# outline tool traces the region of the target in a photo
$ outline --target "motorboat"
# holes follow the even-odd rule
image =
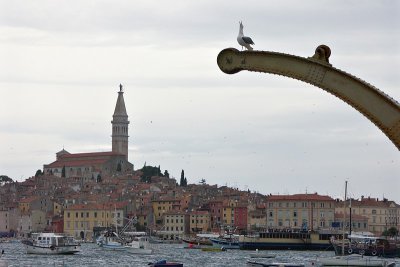
[[[371,266],[378,267],[392,267],[396,265],[395,262],[389,261],[386,259],[384,259],[376,257],[365,256],[359,255],[349,255],[347,256],[338,256],[330,258],[325,258],[319,259],[320,266],[368,266],[373,267]]]
[[[183,267],[183,263],[175,262],[168,262],[165,260],[162,260],[158,261],[151,263],[147,264],[152,267]]]
[[[305,265],[301,263],[281,263],[279,262],[265,263],[254,261],[247,261],[247,266],[262,267],[305,267]]]
[[[74,254],[80,251],[80,244],[73,239],[73,237],[66,236],[61,234],[53,233],[36,233],[32,234],[32,238],[22,241],[25,247],[28,254]]]
[[[210,238],[210,242],[211,241],[213,246],[221,248],[222,247],[226,249],[240,249],[238,236],[231,235],[227,235],[225,236],[224,236],[216,238]]]

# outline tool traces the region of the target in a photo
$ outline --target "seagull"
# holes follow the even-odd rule
[[[253,50],[253,48],[249,45],[253,44],[254,46],[254,43],[250,37],[247,37],[243,35],[243,26],[242,22],[239,22],[240,25],[239,32],[237,39],[238,43],[242,46],[242,50],[243,50],[243,46],[247,48],[247,50]]]

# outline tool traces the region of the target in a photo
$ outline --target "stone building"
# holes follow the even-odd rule
[[[49,164],[44,165],[43,171],[45,175],[54,175],[60,177],[82,177],[88,179],[100,180],[102,176],[107,176],[119,173],[125,173],[133,171],[133,164],[128,161],[128,128],[129,122],[124,100],[123,95],[122,85],[121,84],[113,116],[112,125],[112,151],[104,152],[78,153],[70,153],[64,149],[56,153],[56,160]]]
[[[267,196],[267,221],[268,227],[275,228],[293,228],[313,230],[328,228],[331,226],[334,221],[335,205],[335,200],[329,196],[319,195],[316,193],[312,194],[277,195],[271,195]]]

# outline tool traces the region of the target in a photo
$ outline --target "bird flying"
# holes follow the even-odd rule
[[[250,37],[247,37],[243,35],[243,25],[241,21],[239,23],[239,33],[237,39],[238,43],[242,46],[242,51],[244,46],[247,50],[253,50],[253,48],[249,45],[254,45],[254,43]]]

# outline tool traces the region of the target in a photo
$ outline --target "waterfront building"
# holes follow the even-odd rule
[[[189,214],[182,211],[169,211],[164,213],[163,217],[164,225],[161,231],[158,231],[158,234],[162,236],[164,240],[165,239],[169,239],[173,240],[177,239],[181,239],[185,234],[189,233],[189,226],[190,228],[189,221]]]
[[[190,215],[189,223],[190,233],[193,234],[204,232],[210,232],[211,228],[210,221],[210,213],[207,211],[203,211],[197,210],[199,211],[193,211],[189,213]]]
[[[338,224],[339,229],[343,229],[343,223],[345,227],[346,231],[350,232],[350,220],[351,222],[351,231],[354,232],[369,232],[368,219],[368,217],[360,215],[353,213],[350,219],[350,213],[346,213],[345,217],[343,212],[337,213],[339,212],[335,212],[335,222],[339,224],[339,226]],[[346,220],[345,225],[344,220]]]
[[[64,232],[74,237],[89,240],[93,240],[93,227],[116,227],[121,228],[124,224],[124,218],[126,217],[125,208],[127,203],[122,202],[120,203],[98,204],[78,204],[70,206],[64,210]]]
[[[366,198],[362,196],[360,200],[351,199],[347,200],[346,205],[346,215],[348,221],[349,219],[349,212],[351,207],[352,218],[355,215],[359,215],[368,218],[368,231],[373,233],[377,235],[381,235],[385,231],[392,227],[400,228],[400,206],[393,201],[389,201],[388,199],[379,200],[378,198],[374,198],[368,197]],[[334,210],[338,213],[343,213],[344,205],[343,201],[338,201],[336,204],[336,209]]]
[[[43,172],[46,175],[53,175],[59,177],[81,177],[97,181],[101,180],[102,176],[129,172],[133,172],[133,164],[128,161],[128,128],[129,122],[124,100],[123,95],[122,85],[121,84],[113,116],[112,125],[112,151],[104,152],[78,153],[73,154],[68,152],[64,148],[60,151],[56,153],[56,161],[49,164],[44,165]]]
[[[247,230],[248,215],[248,211],[247,206],[238,206],[233,208],[234,218],[234,228],[238,230]]]
[[[234,224],[234,207],[228,206],[224,206],[223,209],[223,225],[224,229],[225,227],[232,228]]]
[[[316,193],[312,194],[277,195],[267,195],[267,226],[273,228],[292,228],[312,230],[316,230],[331,227],[334,221],[335,205],[335,200],[329,196],[319,195]]]

